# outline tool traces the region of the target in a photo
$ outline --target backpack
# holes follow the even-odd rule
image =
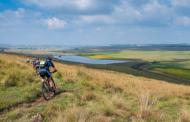
[[[43,61],[41,61],[40,64],[40,68],[42,68],[46,67],[48,62],[45,60]]]

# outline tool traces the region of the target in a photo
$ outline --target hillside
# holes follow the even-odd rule
[[[74,66],[53,61],[58,71],[53,76],[54,79],[58,88],[58,95],[47,102],[43,98],[41,92],[41,82],[39,77],[35,73],[31,66],[26,63],[27,57],[0,53],[0,121],[16,121],[20,122],[32,120],[37,114],[41,113],[43,117],[43,121],[55,121],[60,122],[64,121],[69,122],[85,122],[83,121],[92,122],[99,122],[132,121],[166,121],[186,122],[190,121],[190,87],[186,85],[179,85],[157,80],[145,78],[107,70],[99,70],[87,68],[82,65]]]

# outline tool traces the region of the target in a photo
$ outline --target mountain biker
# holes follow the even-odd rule
[[[27,58],[27,63],[31,62],[29,61],[31,60]]]
[[[35,67],[35,61],[36,61],[34,57],[31,63],[33,66],[34,69]]]
[[[36,61],[34,57],[31,63],[32,64],[34,65],[35,61]]]
[[[51,66],[54,70],[55,73],[57,71],[54,65],[51,61],[51,58],[47,57],[49,58],[45,58],[48,60],[42,61],[40,63],[39,75],[40,75],[42,79],[41,80],[43,83],[45,80],[45,76],[48,78],[50,86],[51,86],[52,90],[52,92],[56,92],[53,88],[53,82],[52,84],[51,74],[49,70],[49,69]]]
[[[37,58],[35,62],[36,70],[36,74],[38,72],[40,63],[39,59]]]

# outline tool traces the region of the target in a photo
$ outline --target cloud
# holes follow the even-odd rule
[[[74,21],[78,23],[83,23],[97,25],[97,24],[102,25],[112,25],[119,26],[117,25],[136,26],[154,26],[152,27],[159,26],[169,26],[171,23],[172,18],[173,10],[166,5],[162,3],[160,3],[156,0],[152,0],[148,2],[146,1],[138,7],[134,7],[131,2],[126,0],[122,0],[122,4],[114,6],[114,10],[111,14],[105,15],[78,15],[81,16]]]
[[[103,31],[101,27],[96,27],[98,28],[95,28],[96,31]]]
[[[11,10],[6,10],[2,12],[0,12],[0,26],[11,27],[21,27],[28,26],[26,27],[33,26],[39,26],[38,21],[39,21],[44,18],[42,17],[40,12],[22,8],[17,8],[19,9],[15,11]]]
[[[171,0],[171,4],[175,7],[186,7],[190,8],[190,0]]]
[[[175,18],[174,23],[179,26],[182,26],[180,25],[185,26],[189,26],[190,24],[190,18],[185,16],[180,17],[182,16],[175,16]]]
[[[63,20],[58,19],[55,17],[51,18],[53,19],[48,18],[48,19],[43,20],[43,25],[48,27],[50,29],[64,29],[67,24],[67,22]]]
[[[65,14],[81,14],[85,15],[94,14],[108,14],[112,12],[113,12],[115,3],[116,4],[119,4],[120,2],[120,0],[19,0],[23,3],[28,6],[37,6],[41,8],[49,11],[54,13]]]

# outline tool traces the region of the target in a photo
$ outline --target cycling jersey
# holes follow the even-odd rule
[[[40,61],[39,60],[35,61],[36,68],[37,67],[39,67],[40,63]]]
[[[48,61],[47,64],[48,65],[44,68],[47,69],[49,71],[50,66],[54,68],[54,64],[50,61]]]
[[[27,63],[28,62],[31,60],[27,59]]]
[[[35,61],[37,60],[32,60],[33,64],[35,64]]]

